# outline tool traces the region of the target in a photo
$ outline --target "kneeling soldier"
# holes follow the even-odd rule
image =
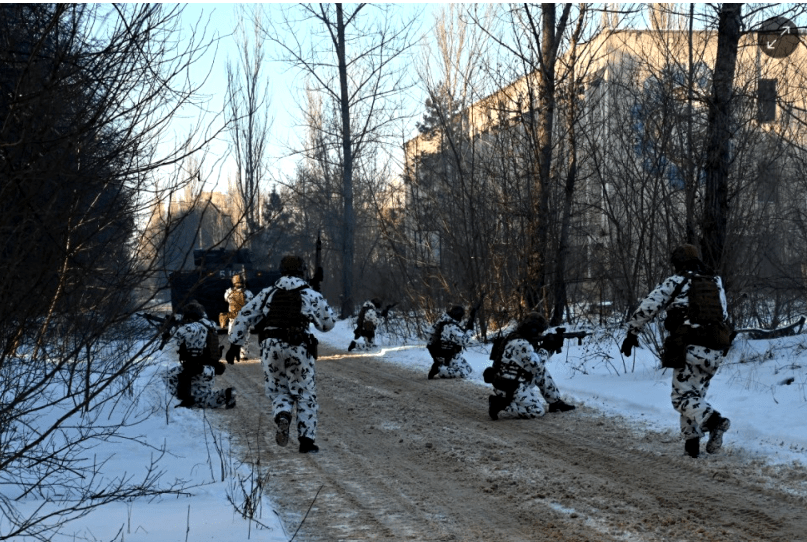
[[[183,320],[173,336],[177,343],[181,366],[168,370],[164,376],[168,392],[180,399],[179,407],[232,408],[236,405],[235,389],[231,388],[214,390],[215,376],[224,373],[225,365],[219,361],[221,355],[215,323],[208,320],[201,304],[193,300],[183,308]]]
[[[494,360],[493,366],[485,370],[484,380],[494,385],[494,394],[489,397],[489,416],[496,421],[501,413],[521,418],[536,418],[544,415],[545,411],[541,399],[541,395],[548,402],[549,412],[563,412],[572,410],[576,407],[561,400],[559,391],[545,365],[551,353],[561,349],[563,338],[562,334],[542,335],[547,328],[546,318],[533,311],[525,317],[514,332],[503,339],[499,353],[495,347],[491,355]]]
[[[427,348],[434,361],[428,374],[428,380],[436,377],[447,378],[464,378],[471,374],[472,368],[462,355],[463,349],[467,346],[469,339],[469,331],[468,326],[464,329],[459,325],[464,315],[464,308],[460,306],[454,306],[446,313],[441,316],[432,328]],[[473,321],[469,318],[469,325],[473,327]]]

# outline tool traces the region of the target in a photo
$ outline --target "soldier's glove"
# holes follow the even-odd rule
[[[483,372],[483,379],[485,383],[493,384],[492,383],[496,376],[496,372],[493,367],[487,367]]]
[[[240,357],[241,347],[240,345],[231,344],[225,356],[226,360],[228,364],[234,364],[235,358]]]
[[[621,346],[620,352],[626,356],[631,356],[633,347],[639,347],[638,336],[632,333],[628,333]]]
[[[162,350],[171,338],[171,335],[169,331],[165,331],[162,335],[161,337],[161,341],[159,346],[159,350]]]

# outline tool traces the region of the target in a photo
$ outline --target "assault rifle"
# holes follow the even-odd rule
[[[806,320],[805,317],[801,317],[798,321],[787,326],[769,330],[758,328],[749,328],[737,329],[733,332],[736,334],[743,333],[747,333],[749,338],[753,340],[768,339],[772,339],[800,334],[804,325]]]
[[[171,337],[174,330],[179,326],[180,320],[173,314],[162,317],[142,312],[144,313],[137,313],[137,315],[143,318],[159,331],[162,331],[161,341],[159,347],[160,350],[162,350]]]
[[[563,340],[575,338],[578,340],[578,345],[582,345],[582,339],[588,335],[589,333],[585,331],[578,331],[566,332],[565,327],[556,327],[554,333],[550,333],[546,334],[538,340],[538,346],[547,350],[550,354],[555,353],[562,353]]]

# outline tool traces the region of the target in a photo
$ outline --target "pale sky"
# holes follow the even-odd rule
[[[200,80],[211,70],[203,91],[210,96],[207,127],[221,127],[224,119],[214,114],[223,110],[226,88],[226,64],[229,57],[233,62],[237,54],[233,33],[236,26],[238,3],[195,3],[186,5],[182,15],[184,30],[201,32],[210,16],[210,21],[206,31],[208,38],[219,35],[218,49],[209,51],[204,61],[199,63],[194,69],[192,76]],[[269,150],[271,174],[273,178],[284,173],[288,175],[294,171],[296,162],[295,158],[282,158],[286,151],[278,142],[295,143],[298,107],[293,95],[297,83],[296,74],[285,65],[268,60],[263,68],[269,82],[272,124],[270,146]],[[210,157],[205,160],[205,169],[209,171],[209,180],[219,179],[215,191],[227,191],[227,170],[232,167],[231,161],[215,168],[210,168],[215,159],[225,157],[228,149],[227,134],[222,134],[217,143],[212,146]],[[423,18],[423,31],[431,24],[431,17],[428,13],[429,8],[438,4],[421,5],[420,9],[426,8]],[[423,115],[419,109],[416,118],[412,118],[411,137],[416,135],[414,123]],[[413,103],[422,104],[423,98],[419,95],[413,97]],[[267,57],[273,56],[271,50],[267,50]]]

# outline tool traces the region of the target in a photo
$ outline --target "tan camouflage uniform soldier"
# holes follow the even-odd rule
[[[228,305],[228,312],[220,314],[219,318],[221,327],[228,327],[228,333],[232,330],[235,319],[240,311],[253,297],[252,292],[246,289],[243,278],[240,274],[232,275],[232,282],[233,286],[225,291],[224,298]],[[243,355],[239,358],[244,360],[248,348],[249,338],[249,334],[246,335],[242,349]]]

